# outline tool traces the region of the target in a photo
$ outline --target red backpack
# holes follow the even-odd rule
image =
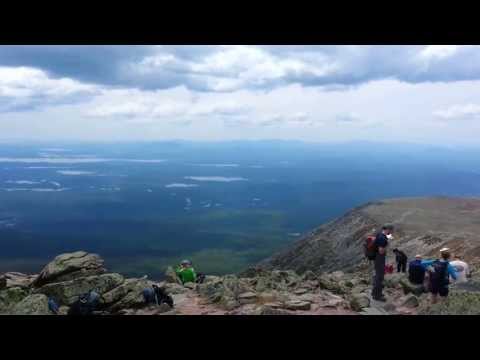
[[[372,235],[369,235],[365,240],[364,247],[364,251],[365,255],[368,260],[374,260],[376,256],[377,250],[375,244],[375,242],[376,236]]]

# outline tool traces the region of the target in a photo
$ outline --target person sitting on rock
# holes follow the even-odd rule
[[[176,269],[176,273],[179,279],[181,280],[182,284],[185,284],[189,282],[196,283],[202,283],[205,277],[203,274],[197,274],[194,269],[190,260],[183,260],[180,264],[180,266]]]
[[[416,255],[414,260],[409,263],[408,271],[409,275],[409,280],[412,284],[419,285],[423,285],[425,280],[425,273],[426,271],[424,266],[422,266],[422,256],[420,255]]]
[[[451,255],[448,248],[442,248],[440,251],[441,259],[431,260],[423,260],[422,265],[427,269],[429,277],[429,283],[432,305],[438,302],[438,295],[443,298],[447,298],[449,291],[449,277],[456,281],[457,277],[455,269],[449,262]]]
[[[160,305],[163,303],[169,304],[168,305],[173,308],[174,304],[172,297],[169,295],[167,293],[164,289],[160,287],[155,284],[152,285],[152,286],[143,290],[142,294],[144,298],[146,304],[155,304]]]
[[[405,273],[408,259],[407,255],[403,252],[396,248],[392,250],[395,255],[395,257],[397,265],[397,271],[398,273],[402,272]]]
[[[468,277],[470,277],[470,273],[469,268],[467,263],[463,261],[462,260],[460,256],[455,256],[453,261],[450,262],[450,265],[453,266],[456,272],[457,278],[455,282],[458,283],[464,283],[468,281]]]

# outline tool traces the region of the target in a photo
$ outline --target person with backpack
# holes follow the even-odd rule
[[[68,315],[80,315],[84,316],[89,315],[93,315],[93,312],[98,308],[100,300],[100,295],[94,291],[90,291],[90,292],[80,295],[76,301],[72,304],[68,312]]]
[[[160,287],[153,283],[152,287],[144,289],[142,293],[143,296],[146,304],[155,304],[159,305],[163,303],[164,303],[168,304],[172,309],[174,307],[174,303],[173,298],[169,295],[168,295],[164,289]]]
[[[416,255],[414,260],[409,263],[408,270],[408,276],[409,280],[412,284],[419,285],[424,285],[426,268],[422,265],[422,256],[420,255]]]
[[[397,272],[399,273],[401,272],[405,273],[406,271],[407,263],[408,259],[407,255],[403,252],[396,248],[392,250],[395,255],[395,257],[397,265]]]
[[[197,274],[194,269],[190,260],[183,260],[180,264],[180,265],[176,270],[176,274],[183,284],[190,282],[197,283],[201,283],[205,280],[205,275],[201,274]]]
[[[372,291],[371,295],[374,300],[385,302],[387,300],[383,295],[383,283],[385,274],[386,256],[386,249],[388,245],[388,240],[387,235],[392,234],[394,229],[393,225],[387,224],[382,227],[382,231],[377,234],[374,241],[371,245],[372,251],[375,255],[373,259],[374,265],[374,271]]]
[[[432,260],[426,260],[422,261],[422,265],[426,268],[429,278],[429,289],[431,293],[431,300],[432,304],[437,303],[439,294],[441,298],[447,298],[449,291],[449,277],[456,281],[457,277],[455,269],[449,262],[451,255],[448,248],[444,248],[440,250],[440,259]]]

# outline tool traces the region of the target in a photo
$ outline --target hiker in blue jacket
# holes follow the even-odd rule
[[[433,304],[437,303],[438,295],[443,298],[448,297],[449,290],[450,276],[454,281],[458,278],[454,267],[449,262],[451,255],[448,248],[444,248],[440,250],[441,259],[432,260],[423,260],[421,264],[427,271],[429,275],[429,281],[432,305]]]

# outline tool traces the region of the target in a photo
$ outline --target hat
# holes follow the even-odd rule
[[[414,258],[422,258],[422,255],[418,254],[414,256],[416,257]]]
[[[446,247],[445,247],[441,249],[440,248],[440,253],[445,252],[451,251],[450,250],[450,249]]]
[[[184,259],[186,260],[182,260],[181,265],[191,265],[191,261],[189,260]]]

